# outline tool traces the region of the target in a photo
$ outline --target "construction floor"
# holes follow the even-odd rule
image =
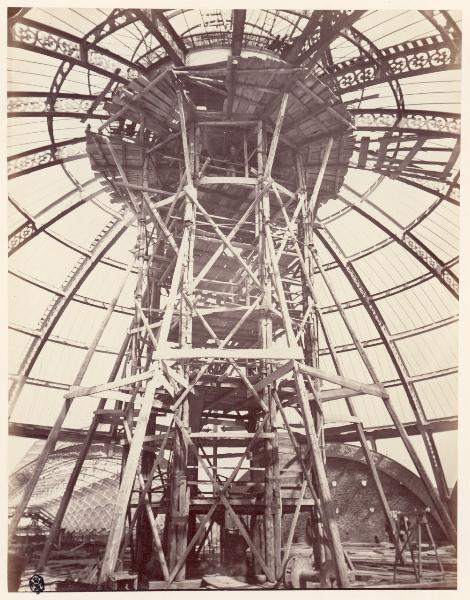
[[[398,568],[394,581],[394,564],[395,552],[393,546],[384,543],[379,544],[350,543],[343,545],[354,568],[351,572],[351,587],[360,588],[391,589],[395,588],[412,589],[457,589],[457,557],[453,547],[443,546],[438,549],[439,555],[445,574],[440,572],[432,551],[422,550],[422,574],[421,581],[417,582],[413,567],[413,563],[409,550],[405,554],[406,566]],[[237,589],[241,590],[256,589],[284,589],[293,587],[285,578],[275,585],[241,575],[226,575],[218,555],[206,553],[193,567],[189,578],[183,581],[173,583],[170,589]],[[96,562],[87,551],[79,551],[73,556],[69,556],[64,552],[52,557],[43,575],[47,591],[96,591],[96,586],[91,583],[84,583],[84,573],[91,573]],[[29,580],[35,571],[33,566],[27,566],[22,575],[19,592],[30,592]],[[165,582],[153,581],[149,582],[144,580],[136,588],[140,590],[155,590],[164,588]],[[302,587],[309,589],[321,588],[321,583],[313,581],[302,581]],[[298,548],[299,554],[306,554],[307,548]]]

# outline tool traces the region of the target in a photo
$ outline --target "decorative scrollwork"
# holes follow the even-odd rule
[[[406,111],[401,117],[400,121],[396,124],[397,115],[395,111],[386,112],[378,110],[356,112],[353,110],[355,128],[367,129],[368,128],[374,129],[379,128],[387,129],[395,125],[397,129],[407,129],[436,132],[451,133],[449,134],[459,135],[461,130],[461,119],[456,115],[452,115],[433,113],[425,113]]]
[[[82,142],[76,144],[64,146],[57,148],[55,154],[56,158],[62,160],[67,159],[73,157],[77,157],[81,155],[86,155],[86,142]]]
[[[28,222],[11,234],[8,239],[8,253],[10,254],[16,249],[22,245],[25,241],[35,233],[36,229],[35,225],[32,221],[28,221]]]
[[[7,111],[10,113],[69,113],[86,114],[92,105],[94,100],[93,98],[88,99],[70,98],[57,98],[51,101],[46,97],[9,97],[7,103]],[[93,114],[106,117],[107,113],[104,108],[104,102],[100,102],[94,109]]]
[[[78,157],[86,154],[86,146],[84,142],[77,143],[56,147],[50,147],[37,152],[11,159],[8,162],[7,172],[9,177],[25,172],[29,172],[45,166],[56,161]]]
[[[451,46],[446,44],[440,37],[435,36],[420,40],[416,40],[381,50],[381,59],[386,65],[388,70],[394,75],[398,77],[414,75],[422,72],[435,71],[451,65],[457,65],[458,55]],[[379,69],[379,65],[361,57],[340,63],[335,66],[339,88],[344,92],[360,88],[365,83],[377,83],[387,79],[383,69]]]
[[[405,233],[403,237],[403,241],[413,252],[415,254],[425,261],[428,266],[434,271],[438,274],[440,274],[442,267],[438,261],[423,247],[413,238],[409,234]]]
[[[447,271],[446,270],[443,274],[443,278],[446,283],[451,287],[456,294],[460,293],[459,292],[459,285],[455,277],[451,272]]]
[[[16,22],[11,28],[11,33],[13,42],[26,44],[27,45],[41,48],[47,51],[59,53],[65,57],[68,57],[80,60],[80,48],[79,44],[60,36],[50,33],[20,22]]]
[[[62,98],[57,98],[54,104],[54,110],[57,112],[61,112],[84,113],[88,112],[93,103],[93,99],[84,99]],[[104,109],[104,102],[100,102],[94,109],[94,114],[102,114],[104,117],[107,113]]]
[[[112,34],[117,30],[129,25],[137,20],[135,16],[129,11],[121,9],[113,9],[113,10],[104,22],[95,27],[86,37],[87,41],[91,43],[97,43],[107,36]]]
[[[459,293],[459,283],[457,278],[449,271],[445,270],[441,262],[435,257],[414,238],[407,233],[405,233],[403,237],[403,242],[419,257],[429,266],[436,276],[438,276],[457,296]]]
[[[41,113],[46,112],[47,106],[47,98],[23,97],[9,97],[7,101],[7,113],[16,112],[20,113],[27,112],[36,112]]]
[[[29,155],[10,160],[8,162],[7,172],[8,176],[50,163],[53,159],[52,150],[48,149],[43,151],[34,153]]]
[[[110,72],[114,71],[119,68],[120,69],[127,73],[128,78],[132,79],[138,76],[137,70],[129,67],[123,63],[115,59],[111,58],[105,54],[93,49],[88,49],[88,60],[91,65],[95,66]]]

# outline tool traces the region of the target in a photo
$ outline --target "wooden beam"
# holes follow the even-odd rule
[[[259,360],[263,359],[270,360],[288,360],[303,359],[302,349],[300,347],[288,348],[280,346],[268,349],[256,348],[241,348],[221,349],[216,347],[212,348],[171,348],[165,347],[158,351],[157,357],[165,360],[202,359],[217,358],[221,359],[248,360],[248,359]]]
[[[300,365],[294,363],[294,376],[296,384],[299,401],[304,419],[305,429],[308,445],[311,449],[318,486],[318,494],[321,502],[322,510],[322,519],[327,535],[332,558],[335,568],[339,587],[349,587],[350,584],[338,527],[333,510],[331,495],[326,474],[321,451],[316,433],[310,406],[308,402],[307,395],[304,382],[301,374]]]
[[[281,103],[277,117],[275,126],[267,159],[264,168],[264,178],[266,179],[270,177],[272,168],[276,153],[286,109],[287,103],[289,97],[289,93],[285,92],[282,97]]]
[[[362,383],[352,379],[337,375],[338,374],[329,373],[317,368],[302,364],[298,364],[299,370],[303,375],[308,375],[340,385],[363,394],[368,394],[380,397],[385,399],[389,397],[387,390],[382,385]]]
[[[212,483],[219,498],[235,523],[245,541],[252,551],[255,557],[258,561],[266,575],[270,580],[273,579],[273,575],[256,547],[247,533],[243,524],[233,509],[222,488],[214,477],[211,470],[207,466],[198,453],[197,456],[199,463]],[[191,446],[195,448],[194,444],[184,426],[179,419],[175,417],[176,422],[178,425],[183,436]]]
[[[282,378],[293,370],[293,362],[289,360],[286,364],[280,367],[259,381],[253,384],[254,389],[258,391],[269,385],[272,385],[276,381]]]
[[[181,135],[182,139],[183,147],[183,152],[185,168],[186,180],[188,184],[191,184],[193,180],[192,177],[192,171],[193,171],[190,159],[188,141],[186,119],[184,108],[182,90],[177,90],[178,107],[180,120]]]
[[[159,532],[152,509],[151,504],[146,492],[147,485],[141,473],[140,467],[137,467],[137,480],[141,488],[141,496],[138,501],[143,498],[143,502],[145,507],[148,521],[151,529],[153,540],[157,550],[157,556],[161,566],[164,579],[167,581],[169,577],[169,573],[167,563],[164,554]],[[125,419],[123,422],[124,428],[128,442],[131,446],[133,438],[128,422]],[[166,444],[165,439],[161,446],[165,448]],[[165,434],[168,435],[171,428],[170,426]],[[132,521],[131,522],[129,529],[131,529]],[[134,516],[137,515],[137,511],[136,511]]]
[[[391,532],[392,538],[396,544],[400,545],[400,540],[396,533],[396,529],[393,517],[372,455],[368,443],[361,420],[356,425],[356,430],[361,444],[365,459],[368,465],[384,511],[385,517]],[[319,316],[326,342],[331,354],[334,367],[338,375],[342,375],[342,368],[326,327],[321,310]],[[343,395],[350,414],[355,417],[358,415],[353,404],[347,395]]]
[[[330,137],[327,144],[323,157],[322,162],[309,202],[312,222],[315,221],[319,206],[319,195],[321,187],[327,166],[331,150],[333,145],[334,139],[333,137]]]
[[[238,57],[241,55],[242,45],[244,30],[246,15],[246,9],[234,9],[232,12],[232,33],[231,52],[232,56]]]
[[[121,116],[128,110],[132,108],[132,105],[139,101],[148,92],[160,82],[168,73],[169,69],[166,68],[158,74],[155,78],[145,85],[145,87],[139,92],[132,96],[131,100],[125,103],[123,107],[118,111],[110,116],[98,129],[98,133],[100,133],[111,123],[117,120]]]
[[[210,439],[208,438],[225,439],[227,438],[232,439],[251,439],[255,434],[250,432],[236,431],[216,431],[218,432],[210,431],[202,431],[189,434],[191,438],[196,439]],[[260,439],[273,439],[275,434],[273,433],[261,433],[256,436]]]
[[[145,372],[133,375],[117,380],[111,381],[93,386],[82,387],[78,386],[71,386],[70,391],[63,395],[66,400],[67,400],[85,396],[91,396],[101,392],[127,386],[137,382],[144,381],[150,379],[154,376],[155,372],[153,369]]]
[[[362,392],[345,387],[341,387],[337,389],[325,390],[321,390],[319,398],[321,402],[328,402],[340,399],[352,397],[357,396],[362,394]]]
[[[268,182],[264,188],[258,193],[253,201],[240,218],[237,223],[230,232],[226,238],[230,241],[235,236],[257,206],[262,196],[263,190],[265,191],[271,184]],[[200,282],[211,268],[224,251],[225,245],[222,243],[198,274],[195,279],[194,286],[196,288]]]
[[[258,179],[255,177],[234,177],[226,176],[228,177],[218,176],[203,176],[199,181],[199,186],[210,185],[241,185],[254,186],[258,184]]]
[[[169,197],[163,200],[167,203],[171,203],[173,196],[170,191],[160,189],[156,188],[152,188],[123,182],[115,181],[114,184],[119,187],[123,187],[127,189],[131,189],[135,191],[139,191],[146,192],[154,194],[162,194],[169,195]]]
[[[113,513],[110,531],[99,578],[99,583],[104,584],[108,577],[114,572],[119,552],[127,512],[127,508],[132,491],[146,430],[147,424],[153,404],[154,395],[160,379],[163,374],[157,369],[152,374],[152,379],[147,385],[142,405],[139,414],[121,482]]]

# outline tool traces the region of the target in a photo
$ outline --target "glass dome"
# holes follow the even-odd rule
[[[265,57],[307,67],[339,97],[352,116],[354,144],[340,192],[319,208],[318,256],[346,312],[425,463],[428,457],[420,433],[425,430],[442,463],[450,489],[456,478],[458,280],[459,276],[460,15],[457,11],[378,10],[360,11],[248,10],[240,33],[229,9],[140,10],[76,8],[11,9],[9,20],[8,77],[9,320],[12,469],[36,437],[45,438],[62,405],[64,392],[68,390],[128,264],[136,237],[136,224],[127,225],[125,213],[113,200],[104,180],[92,170],[86,150],[85,131],[107,121],[106,106],[117,87],[128,84],[135,74],[149,74],[167,61],[192,67],[225,61],[238,34],[242,57]],[[137,271],[133,270],[83,381],[84,386],[99,383],[110,370],[132,320]],[[360,381],[369,377],[326,285],[316,277],[317,296],[337,354],[344,370]],[[369,435],[375,439],[379,450],[411,466],[393,431],[389,417],[378,398],[364,396],[354,405]],[[70,431],[87,429],[95,406],[73,405],[64,425]],[[323,333],[319,336],[320,368],[332,370],[331,351]],[[326,404],[325,412],[338,415],[347,409],[340,400]],[[324,34],[327,41],[312,55],[313,43]]]

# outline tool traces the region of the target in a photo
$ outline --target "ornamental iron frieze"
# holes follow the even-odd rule
[[[437,179],[421,179],[407,175],[407,178],[400,179],[409,184],[417,187],[431,194],[454,201],[454,203],[458,204],[460,200],[460,189],[459,185],[448,181],[441,181]]]
[[[453,43],[457,49],[459,48],[461,43],[461,32],[458,26],[447,11],[443,10],[422,10],[421,12],[434,26],[440,33],[443,38]]]
[[[342,29],[359,19],[365,11],[353,10],[342,10],[340,11],[326,11],[323,15],[328,14],[322,20],[309,37],[304,45],[301,53],[300,53],[296,62],[300,64],[309,59],[316,49],[322,47],[323,44],[334,39],[339,36]]]
[[[34,97],[9,97],[7,101],[7,113],[23,113],[30,112],[45,113],[47,109],[48,105],[47,101],[47,97],[40,98]]]
[[[9,178],[17,177],[21,174],[39,169],[56,162],[63,160],[77,159],[86,155],[86,146],[85,142],[76,142],[68,145],[51,147],[19,157],[13,158],[8,161],[7,172]]]
[[[32,47],[41,49],[62,55],[65,58],[69,57],[77,60],[81,59],[80,46],[78,43],[29,25],[17,21],[10,29],[12,39],[13,43],[22,43]]]
[[[16,22],[9,28],[10,42],[13,45],[22,45],[35,51],[43,51],[64,60],[71,60],[80,64],[85,63],[88,68],[111,74],[120,69],[123,74],[127,74],[128,79],[135,78],[138,74],[138,65],[134,68],[124,60],[119,60],[119,56],[114,57],[110,56],[111,53],[102,52],[84,40],[83,46],[77,41],[66,36],[41,29],[29,22]]]
[[[28,221],[19,228],[14,231],[8,238],[8,251],[9,255],[11,254],[25,243],[36,231],[36,227],[32,221]]]
[[[460,135],[461,131],[461,119],[459,115],[405,111],[397,123],[397,111],[365,110],[351,110],[353,116],[356,129],[388,129],[394,126],[398,130],[402,129],[446,133],[453,135]]]
[[[457,298],[459,293],[459,283],[455,276],[449,271],[445,271],[442,262],[436,257],[413,236],[406,232],[405,233],[402,239],[405,244],[431,268],[436,275],[454,294]]]
[[[87,114],[96,99],[92,98],[88,99],[70,98],[58,98],[50,100],[47,96],[41,97],[28,97],[17,96],[13,97],[8,97],[7,104],[7,113],[37,113],[41,114],[70,113],[80,115]],[[108,114],[104,107],[104,102],[102,101],[93,109],[93,116],[98,117],[106,118]]]
[[[91,43],[98,43],[103,39],[114,33],[118,30],[133,23],[138,19],[129,11],[120,9],[114,9],[103,23],[101,23],[94,28],[86,37],[87,41]]]
[[[437,71],[450,67],[458,68],[459,60],[457,53],[438,36],[433,36],[422,39],[406,42],[389,48],[381,49],[382,59],[386,63],[388,71],[397,77],[416,75],[431,71]],[[334,76],[338,83],[340,89],[344,92],[359,89],[365,85],[372,85],[387,80],[388,73],[384,73],[379,64],[373,62],[369,59],[365,59],[361,57],[342,62],[335,65],[335,72]]]
[[[357,46],[361,54],[368,57],[377,67],[382,76],[385,76],[395,98],[396,106],[399,113],[396,117],[397,121],[404,108],[404,99],[400,83],[394,76],[390,63],[387,58],[380,49],[374,44],[363,34],[358,30],[353,27],[349,27],[342,30],[342,36]],[[396,125],[393,122],[392,126]]]

